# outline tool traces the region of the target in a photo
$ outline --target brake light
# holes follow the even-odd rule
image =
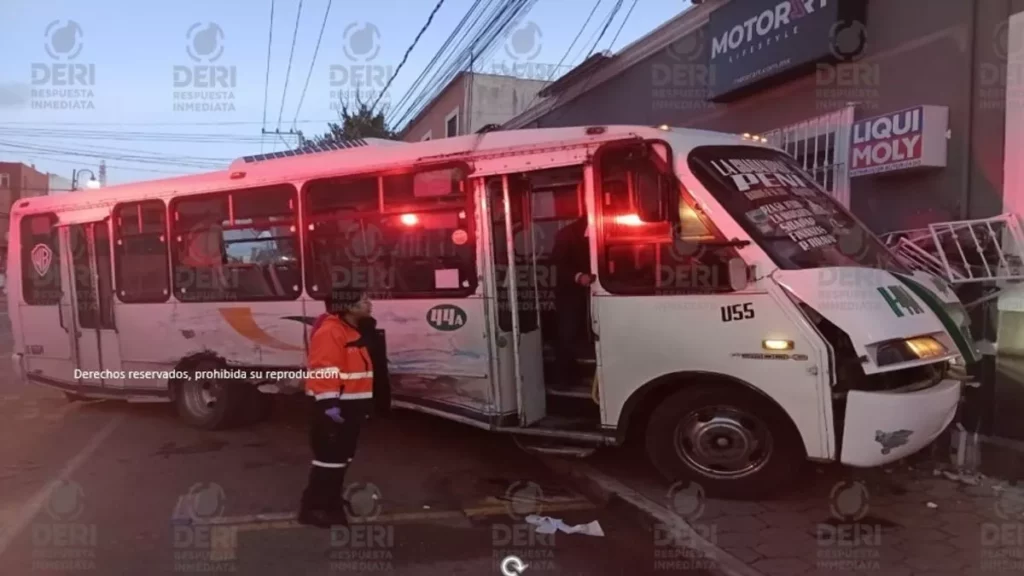
[[[625,214],[614,217],[616,224],[627,226],[642,226],[644,223],[637,214]]]
[[[246,176],[246,172],[242,171],[235,171],[230,174],[230,179],[241,179],[245,177]]]
[[[418,215],[414,214],[408,213],[400,216],[401,223],[407,226],[414,226],[419,223]]]

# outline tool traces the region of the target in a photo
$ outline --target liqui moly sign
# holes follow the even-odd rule
[[[947,157],[948,108],[935,106],[920,106],[856,122],[852,128],[850,171],[851,177],[929,167],[946,167]]]

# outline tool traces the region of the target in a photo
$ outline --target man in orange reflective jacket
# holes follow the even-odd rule
[[[314,324],[310,340],[308,366],[311,375],[306,381],[306,393],[315,400],[310,439],[313,457],[308,483],[303,495],[298,519],[300,523],[322,527],[347,524],[342,493],[346,470],[352,462],[361,425],[372,409],[373,383],[373,368],[366,342],[357,327],[372,314],[372,306],[366,295],[361,293],[332,293],[325,301],[327,312]]]

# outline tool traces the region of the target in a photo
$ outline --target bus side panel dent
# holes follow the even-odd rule
[[[931,444],[949,425],[955,416],[961,392],[961,383],[955,380],[944,380],[937,385],[920,391],[905,393],[852,391],[848,393],[840,462],[851,466],[864,467],[879,466],[911,455]]]

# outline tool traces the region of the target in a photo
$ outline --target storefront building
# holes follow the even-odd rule
[[[1011,104],[1017,75],[1008,63],[1023,42],[1010,32],[1010,16],[1024,10],[1024,0],[704,0],[615,55],[597,55],[541,92],[544,100],[506,124],[506,128],[615,124],[667,125],[759,135],[795,156],[830,193],[879,234],[926,228],[929,224],[999,216],[1004,210],[1003,196],[1008,84]],[[985,432],[1024,439],[1024,426],[1018,417],[1024,404],[1024,385],[997,383],[992,360],[981,391],[972,391],[972,426]],[[975,337],[995,341],[997,314],[995,304],[976,307]],[[997,389],[1000,403],[1016,404],[1016,417],[996,415]]]

